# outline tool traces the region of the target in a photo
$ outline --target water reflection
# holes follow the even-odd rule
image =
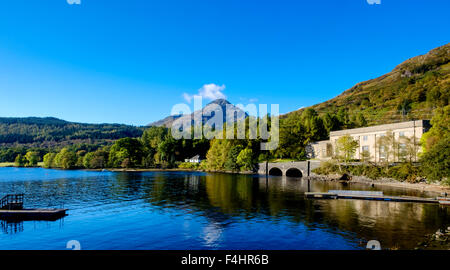
[[[21,232],[24,230],[22,221],[14,221],[12,222],[4,220],[1,220],[0,223],[1,229],[4,234],[13,234]]]
[[[189,208],[199,215],[207,217],[210,222],[204,230],[210,232],[212,227],[219,233],[225,221],[231,223],[237,218],[250,220],[254,218],[261,218],[273,221],[282,220],[288,220],[293,223],[301,223],[312,228],[325,228],[332,231],[351,233],[351,236],[363,240],[377,239],[386,246],[398,248],[413,248],[417,242],[424,234],[433,232],[438,228],[444,228],[449,223],[447,208],[441,208],[436,205],[425,204],[351,200],[309,200],[304,198],[304,194],[308,189],[308,183],[313,191],[326,191],[330,189],[343,189],[376,190],[370,186],[354,184],[344,187],[337,183],[311,182],[291,178],[257,178],[239,175],[213,174],[184,176],[182,181],[173,180],[169,184],[158,176],[153,187],[147,195],[148,201],[159,206],[170,207],[185,207],[189,202]],[[384,193],[393,195],[404,194],[419,196],[423,196],[423,192],[411,190],[407,191],[390,188],[383,188]]]
[[[295,249],[314,248],[330,234],[338,236],[363,247],[366,240],[376,239],[380,241],[383,247],[391,247],[412,249],[425,234],[434,232],[439,228],[446,228],[449,224],[448,208],[441,208],[437,205],[425,204],[348,200],[310,200],[303,197],[306,191],[326,191],[335,189],[380,190],[389,195],[430,196],[434,195],[419,191],[390,188],[374,188],[368,185],[352,184],[345,187],[337,183],[309,181],[283,177],[259,177],[244,175],[175,172],[107,173],[65,172],[61,178],[52,175],[51,179],[41,178],[39,170],[33,179],[29,171],[22,177],[19,171],[12,182],[0,178],[0,193],[26,193],[25,206],[30,207],[53,207],[63,204],[70,209],[66,223],[83,225],[83,232],[72,227],[72,233],[82,234],[87,238],[102,234],[103,247],[111,249],[113,235],[122,238],[133,239],[143,247],[183,248],[179,244],[184,241],[192,248],[268,248],[267,241],[277,240],[275,248],[290,248]],[[3,234],[32,230],[32,227],[18,223],[2,223]],[[159,246],[148,244],[141,235],[151,233],[151,240],[161,236],[164,242]],[[248,233],[245,228],[251,228],[253,242],[242,243]],[[349,245],[333,246],[333,241],[328,248],[353,248]],[[59,227],[52,229],[58,232],[66,232],[65,228]],[[174,239],[169,244],[168,234]],[[313,234],[319,231],[328,234]],[[160,223],[162,218],[168,223]],[[117,244],[119,249],[124,247]]]

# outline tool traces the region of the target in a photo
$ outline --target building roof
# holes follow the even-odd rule
[[[189,159],[192,159],[190,160],[196,159],[200,159],[200,157],[201,156],[197,155],[195,156]]]
[[[366,127],[350,129],[335,131],[331,131],[330,133],[330,137],[335,136],[341,136],[346,134],[367,133],[374,132],[391,130],[398,129],[416,127],[422,127],[429,128],[430,126],[429,120],[418,120],[414,121],[410,121],[388,124]]]

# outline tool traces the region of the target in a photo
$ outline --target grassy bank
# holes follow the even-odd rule
[[[0,167],[18,167],[20,166],[15,166],[17,165],[13,162],[1,162],[0,165]],[[44,163],[43,165],[43,162],[37,162],[39,163],[35,166],[33,167],[43,167]]]

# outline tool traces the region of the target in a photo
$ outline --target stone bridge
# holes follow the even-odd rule
[[[313,175],[312,170],[320,166],[321,161],[302,161],[300,162],[290,162],[268,163],[259,163],[258,174],[264,175],[268,174],[269,175],[281,176],[296,177],[300,177]]]

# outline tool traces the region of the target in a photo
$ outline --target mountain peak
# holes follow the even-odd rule
[[[190,114],[184,115],[175,115],[169,116],[161,120],[152,123],[147,126],[161,126],[170,127],[174,121],[181,117],[190,117],[193,119],[194,115],[202,114],[203,123],[207,122],[213,115],[217,114],[221,108],[223,115],[223,123],[226,123],[227,119],[226,113],[228,105],[231,105],[231,107],[238,111],[242,111],[240,108],[236,107],[231,103],[225,99],[221,98],[222,99],[217,99],[212,101],[205,106],[200,110],[198,110]],[[246,118],[248,115],[245,111],[244,114]],[[220,108],[212,105],[217,104]]]
[[[215,104],[217,104],[221,106],[224,106],[228,104],[232,104],[230,102],[225,99],[216,99],[206,105]]]

